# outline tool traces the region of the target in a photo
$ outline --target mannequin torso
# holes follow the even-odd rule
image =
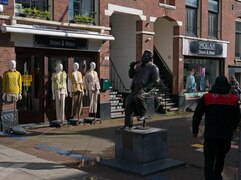
[[[16,61],[12,60],[13,61],[10,61],[8,66],[9,70],[4,72],[3,77],[3,85],[2,83],[3,94],[2,98],[4,101],[8,101],[8,102],[20,100],[22,99],[21,90],[22,92],[22,78],[20,72],[19,73],[16,69]]]

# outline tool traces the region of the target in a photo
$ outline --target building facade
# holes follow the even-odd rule
[[[126,88],[130,86],[131,81],[126,73],[130,62],[134,60],[140,60],[142,52],[146,49],[151,49],[154,53],[154,63],[158,65],[162,77],[165,85],[169,86],[179,108],[182,107],[185,109],[192,105],[191,110],[195,108],[196,101],[206,92],[210,89],[218,75],[224,75],[229,76],[228,67],[234,65],[235,45],[235,18],[238,7],[239,1],[210,0],[206,1],[196,0],[170,0],[140,1],[136,0],[128,1],[102,0],[100,10],[101,24],[105,26],[110,25],[111,29],[110,34],[115,37],[115,41],[110,41],[110,58],[118,69],[117,70],[125,83]],[[189,81],[190,77],[193,81]]]
[[[50,77],[56,63],[61,62],[64,66],[64,70],[68,73],[72,71],[72,66],[75,61],[82,65],[85,60],[87,64],[87,70],[90,62],[95,62],[97,66],[97,71],[101,80],[109,80],[112,87],[117,87],[117,81],[113,80],[112,70],[113,66],[125,89],[129,89],[131,81],[128,76],[128,70],[130,62],[140,60],[144,49],[151,49],[154,53],[154,63],[158,65],[164,81],[170,89],[179,107],[188,107],[192,100],[196,100],[212,86],[216,77],[221,74],[228,75],[228,67],[235,65],[235,42],[238,32],[236,24],[239,24],[238,17],[239,1],[210,0],[206,1],[196,0],[130,0],[126,1],[108,0],[44,0],[40,2],[32,0],[4,0],[0,17],[1,30],[0,35],[0,75],[7,70],[7,64],[10,59],[17,59],[17,68],[25,78],[23,86],[23,99],[17,103],[18,114],[20,123],[46,122],[54,119],[55,109],[50,90]],[[110,117],[110,111],[109,90],[100,92],[99,101],[99,116],[103,119]],[[12,104],[1,103],[2,114],[14,108]],[[195,76],[192,91],[188,91],[189,75]],[[88,100],[85,96],[83,116],[88,116]],[[70,103],[70,98],[66,98],[66,118],[68,118]],[[87,22],[90,24],[79,24],[79,21]]]
[[[63,63],[63,70],[69,73],[73,71],[73,63],[78,62],[83,74],[85,73],[83,67],[85,61],[88,71],[90,62],[95,62],[97,66],[96,70],[99,74],[99,79],[105,79],[109,78],[108,67],[108,61],[103,60],[108,58],[109,54],[108,44],[110,40],[114,40],[113,36],[109,35],[110,27],[99,26],[99,2],[95,0],[91,1],[45,0],[41,1],[23,0],[10,0],[2,2],[2,11],[0,14],[1,27],[0,40],[0,60],[1,64],[0,71],[1,77],[8,68],[8,62],[15,59],[17,63],[17,69],[22,75],[23,79],[22,100],[18,101],[16,106],[19,123],[30,123],[47,122],[56,119],[55,114],[55,104],[52,98],[51,87],[51,75],[55,70],[56,63]],[[1,112],[4,117],[11,116],[15,104],[2,102],[1,105]],[[99,106],[102,112],[107,108],[104,107],[108,100],[108,92],[101,92]],[[69,96],[66,100],[66,119],[70,117],[71,100]],[[88,108],[89,102],[87,96],[84,96],[84,103],[83,116],[88,116]],[[105,116],[109,113],[103,113]]]

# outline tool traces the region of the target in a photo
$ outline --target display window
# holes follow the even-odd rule
[[[216,77],[220,74],[220,61],[215,59],[205,59],[189,58],[185,58],[184,63],[184,92],[186,96],[191,97],[196,96],[200,96],[204,93],[206,93],[212,86],[215,82]]]

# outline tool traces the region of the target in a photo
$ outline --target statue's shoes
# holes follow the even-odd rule
[[[140,117],[139,116],[138,121],[143,121],[147,118],[144,116]]]

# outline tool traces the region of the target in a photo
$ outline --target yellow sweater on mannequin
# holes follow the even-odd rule
[[[20,94],[22,90],[22,78],[20,72],[19,72],[15,70],[13,71],[8,71],[4,72],[3,77],[3,81],[2,86],[3,86],[2,88],[4,93],[11,94]]]

